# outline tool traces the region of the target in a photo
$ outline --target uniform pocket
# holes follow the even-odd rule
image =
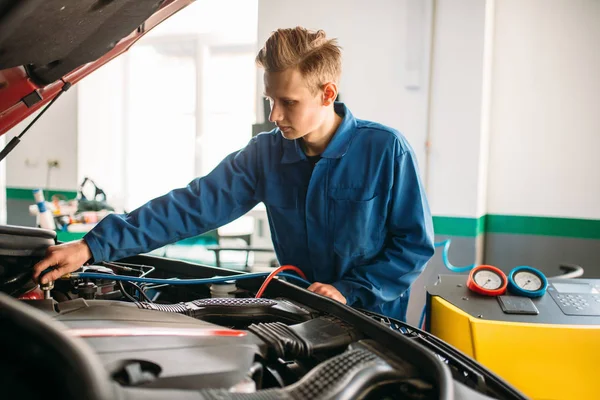
[[[376,195],[366,200],[358,200],[338,198],[333,198],[334,216],[334,236],[334,248],[336,253],[343,257],[370,256],[377,252],[381,236],[382,226],[383,223],[380,210],[380,198]]]

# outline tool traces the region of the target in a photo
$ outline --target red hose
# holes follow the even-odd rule
[[[266,289],[267,286],[274,277],[280,272],[287,270],[292,270],[299,274],[302,278],[306,280],[306,276],[299,268],[292,265],[284,265],[274,270],[274,271],[269,274],[261,286],[255,297],[256,298],[260,298]]]

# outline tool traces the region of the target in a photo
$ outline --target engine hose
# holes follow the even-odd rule
[[[196,279],[166,279],[117,275],[110,275],[110,280],[145,283],[175,285],[184,285],[207,284],[218,283],[266,277],[270,274],[266,272],[262,272],[260,273],[248,273],[236,275],[219,277]],[[74,273],[65,275],[68,278],[78,278],[101,279],[106,279],[107,274],[82,272],[83,273]],[[282,273],[278,275],[284,276],[289,279],[295,281],[309,287],[310,283],[304,279],[292,274]]]
[[[193,316],[193,310],[188,307],[185,303],[171,304],[159,304],[143,302],[134,302],[140,309],[144,309],[164,312],[182,314],[190,316]]]
[[[467,272],[474,268],[477,264],[471,264],[473,265],[459,267],[452,265],[449,261],[448,255],[449,249],[451,243],[451,239],[448,239],[441,242],[438,242],[433,245],[436,247],[443,247],[442,254],[442,259],[445,267],[449,270],[456,273]]]
[[[277,275],[286,270],[290,270],[294,271],[298,274],[303,278],[306,278],[304,273],[298,267],[291,265],[283,265],[270,273],[261,286],[255,297],[260,298],[266,289],[271,280]]]

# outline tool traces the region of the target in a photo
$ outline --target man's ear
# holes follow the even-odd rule
[[[337,86],[334,82],[329,82],[323,85],[323,105],[326,106],[333,104],[333,103],[337,97],[338,91]]]

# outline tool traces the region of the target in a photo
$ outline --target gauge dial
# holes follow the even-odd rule
[[[481,287],[485,289],[495,290],[501,287],[503,283],[503,278],[496,273],[492,271],[488,270],[481,270],[474,275],[474,281]]]
[[[540,297],[545,293],[548,285],[547,280],[543,273],[534,268],[526,266],[520,266],[514,268],[510,273],[508,279],[508,289],[515,294],[528,297]]]
[[[487,265],[481,265],[474,268],[469,275],[467,282],[467,287],[472,291],[483,295],[494,296],[500,295],[505,292],[507,285],[507,277],[501,270],[493,266]]]
[[[514,280],[517,286],[524,290],[534,291],[539,290],[542,286],[542,282],[540,278],[536,275],[530,272],[526,271],[522,271],[514,274]]]

